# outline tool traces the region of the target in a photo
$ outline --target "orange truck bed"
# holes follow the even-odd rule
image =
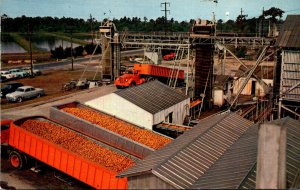
[[[39,120],[46,121],[58,126],[62,127],[62,126],[47,118],[40,116],[36,116],[32,117],[29,117],[18,120],[12,123],[10,128],[9,145],[48,165],[61,171],[77,179],[94,188],[99,189],[127,189],[127,178],[116,178],[117,172],[110,170],[102,165],[81,156],[55,143],[45,139],[21,127],[23,123],[29,120]],[[79,135],[81,135],[74,131],[70,130],[66,128],[68,130]]]
[[[167,77],[176,78],[178,72],[178,79],[180,79],[184,80],[184,72],[183,70],[179,70],[179,73],[178,70],[179,69],[174,69],[174,70],[171,68],[160,66],[149,64],[134,64],[134,70],[138,70],[139,74],[143,75],[147,75],[159,77]]]

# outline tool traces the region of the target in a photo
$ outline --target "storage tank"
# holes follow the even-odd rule
[[[224,98],[224,93],[223,89],[219,88],[214,88],[213,91],[213,105],[215,106],[219,106],[219,107],[223,106],[225,101]]]

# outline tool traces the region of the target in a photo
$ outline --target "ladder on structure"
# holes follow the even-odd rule
[[[97,50],[97,48],[99,48],[101,44],[101,39],[98,39],[97,36],[98,36],[96,32],[96,37],[95,39],[96,45],[92,54],[89,59],[88,64],[86,64],[86,65],[83,72],[80,77],[78,81],[78,84],[83,82],[86,81],[85,74],[87,70],[87,68],[91,65],[91,61],[92,61],[94,57],[95,59],[95,54]],[[102,66],[101,63],[102,65],[101,59],[99,62],[99,65],[96,70],[93,78],[93,82],[94,81],[98,80],[96,79],[98,72],[99,68],[103,67]],[[103,79],[100,76],[99,80]]]
[[[188,48],[179,46],[178,47],[175,52],[175,56],[173,64],[173,66],[169,75],[168,81],[167,84],[171,87],[175,88],[176,87],[178,78],[179,72],[182,67],[182,62],[186,57],[187,61],[187,66],[189,63],[189,53]],[[188,72],[188,69],[187,70]]]

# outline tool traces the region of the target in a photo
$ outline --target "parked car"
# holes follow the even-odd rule
[[[7,84],[1,88],[1,98],[5,98],[7,94],[11,93],[16,91],[16,89],[22,86],[25,86],[21,83],[11,83]]]
[[[37,69],[33,69],[33,73],[35,77],[36,76],[43,74],[42,73],[41,71]],[[22,67],[23,71],[24,71],[30,74],[28,75],[31,75],[31,68],[27,67],[23,68]]]
[[[31,74],[27,72],[22,70],[23,69],[10,69],[9,71],[10,73],[15,75],[17,78],[22,78],[27,77]]]
[[[174,60],[176,55],[174,52],[171,52],[171,53],[164,56],[163,57],[164,60]]]
[[[40,97],[45,94],[44,90],[40,88],[35,88],[31,86],[21,86],[23,87],[19,87],[15,92],[7,94],[6,97],[8,101],[17,102],[21,102],[25,99]]]
[[[16,75],[11,73],[12,72],[4,70],[2,71],[1,72],[1,76],[7,77],[6,78],[7,80],[12,79],[16,77]]]
[[[1,77],[0,82],[4,82],[8,80],[6,77],[1,75]]]

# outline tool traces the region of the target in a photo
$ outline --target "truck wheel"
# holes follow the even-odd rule
[[[38,95],[37,93],[37,98],[40,98],[41,96],[40,92]]]
[[[18,97],[17,100],[17,102],[21,103],[23,100],[23,98],[22,97]]]
[[[133,81],[130,85],[130,87],[132,87],[136,85],[135,81],[134,83]]]
[[[12,166],[17,169],[21,169],[26,165],[26,161],[25,157],[20,154],[20,153],[16,151],[12,151],[11,153],[10,151],[9,158],[10,162],[11,166]]]

